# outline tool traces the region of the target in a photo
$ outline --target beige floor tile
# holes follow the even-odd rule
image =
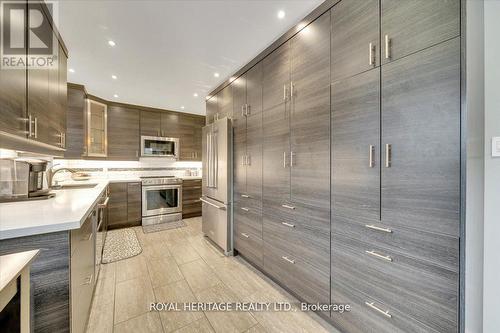
[[[121,323],[120,323],[114,327],[114,331],[118,333],[162,333],[163,331],[162,325],[158,313],[153,312],[149,312],[144,314]]]
[[[223,253],[208,241],[205,237],[201,236],[194,237],[188,238],[189,243],[195,250],[199,255],[202,258],[211,266],[216,263],[220,261],[225,257]]]
[[[105,299],[102,297],[98,297],[94,296],[92,303],[87,329],[87,332],[98,333],[113,333],[114,300]]]
[[[152,287],[148,276],[144,276],[124,281],[116,284],[115,299],[115,325],[119,323],[140,315],[149,311],[150,303],[155,301]]]
[[[101,265],[99,272],[99,278],[110,278],[114,280],[116,276],[116,263],[114,262],[110,263]]]
[[[148,259],[157,259],[166,257],[171,256],[170,252],[166,243],[159,242],[155,243],[153,242],[151,243],[147,243],[147,244],[143,246],[142,245],[143,249],[142,255],[146,257]]]
[[[169,245],[169,247],[170,251],[178,264],[182,264],[190,262],[195,260],[200,259],[200,257],[193,247],[187,243],[187,242],[184,238],[184,243],[181,243],[173,245]]]
[[[146,275],[147,275],[147,270],[146,261],[145,256],[139,255],[134,257],[116,262],[116,283],[122,282],[127,280],[132,279]]]
[[[259,324],[258,324],[245,331],[245,333],[265,333],[267,332],[263,326]]]
[[[115,286],[115,279],[110,277],[107,277],[103,278],[100,274],[99,277],[96,283],[94,293],[94,297],[98,297],[98,296],[109,301],[109,302],[113,302],[114,298]]]
[[[198,320],[179,329],[174,332],[176,333],[209,333],[214,332],[214,331],[210,324],[208,320],[204,317],[204,318]]]
[[[161,303],[174,302],[180,303],[195,302],[197,301],[185,279],[177,282],[154,289],[154,292],[156,297],[156,301]],[[173,311],[161,311],[159,313],[165,332],[171,332],[187,325],[204,317],[203,312]]]
[[[243,332],[258,323],[249,312],[228,311],[226,312],[216,312],[206,311],[205,313],[210,323],[216,332],[224,333],[235,332]],[[235,302],[239,301],[238,297],[222,284],[216,286],[195,294],[200,302]]]
[[[215,286],[221,282],[208,265],[201,259],[184,264],[179,266],[184,277],[187,281],[194,293]]]
[[[174,258],[172,257],[163,257],[165,258],[147,260],[147,265],[151,280],[153,288],[168,284],[176,281],[183,280],[184,278]]]

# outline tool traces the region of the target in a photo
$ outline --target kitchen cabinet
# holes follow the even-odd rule
[[[232,85],[227,85],[218,95],[217,104],[218,102],[218,109],[216,115],[216,120],[221,119],[225,117],[232,118],[233,110],[233,102]]]
[[[202,179],[194,179],[192,180],[183,180],[182,185],[182,217],[185,218],[201,216],[202,212],[202,205],[200,199],[202,195]]]
[[[196,116],[182,115],[179,119],[178,125],[177,134],[180,140],[180,160],[193,161],[201,161],[202,156],[201,151],[201,138],[202,134],[201,130],[204,125],[204,119],[200,117]]]
[[[107,117],[107,129],[108,151],[107,157],[111,160],[138,160],[140,155],[140,110],[114,105],[108,106]]]
[[[142,190],[140,182],[118,182],[109,184],[108,224],[110,229],[135,226],[141,224],[142,216]]]
[[[460,35],[460,0],[433,0],[429,1],[425,0],[381,0],[381,29],[382,63],[387,63],[398,59],[455,37]]]
[[[371,69],[380,65],[380,39],[379,26],[380,22],[379,9],[379,0],[367,0],[363,1],[349,0],[343,0],[331,9],[332,28],[331,43],[331,61],[332,81],[336,81],[340,79],[355,75]]]
[[[87,104],[86,117],[87,143],[86,147],[87,151],[87,156],[92,157],[106,157],[107,155],[108,144],[107,133],[107,105],[103,103],[91,99],[87,99],[86,104]]]
[[[328,300],[330,268],[330,181],[330,29],[330,17],[329,13],[319,18],[263,60],[264,83],[263,88],[264,127],[263,189],[263,218],[264,270],[291,290],[302,299],[311,302],[324,302]]]
[[[85,123],[86,115],[86,94],[83,86],[69,84],[67,88],[67,101],[66,124],[67,129],[66,142],[66,150],[63,156],[68,159],[82,159],[86,154],[85,136],[86,138],[85,129],[86,127]]]
[[[148,136],[161,136],[161,113],[152,111],[141,111],[140,118],[140,129],[141,135]]]

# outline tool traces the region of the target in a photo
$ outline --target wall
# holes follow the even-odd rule
[[[500,67],[498,63],[500,55],[500,45],[499,41],[500,29],[500,0],[485,0],[484,8],[485,34],[485,145],[485,163],[484,167],[485,185],[484,220],[484,261],[483,332],[500,332],[500,251],[498,246],[500,239],[500,157],[491,158],[491,137],[500,135]]]
[[[467,138],[466,145],[467,149],[466,160],[466,200],[465,261],[465,332],[478,333],[483,332],[483,236],[484,180],[484,40],[484,0],[467,0],[466,5],[466,84],[466,118]]]

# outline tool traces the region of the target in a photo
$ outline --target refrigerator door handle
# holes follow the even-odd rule
[[[227,209],[223,206],[219,206],[203,198],[200,198],[200,199],[202,202],[214,207],[218,209],[224,210]]]
[[[213,187],[215,188],[219,187],[217,186],[218,184],[218,139],[217,132],[214,133],[214,137],[213,147],[214,145],[213,154],[214,163],[213,172]]]

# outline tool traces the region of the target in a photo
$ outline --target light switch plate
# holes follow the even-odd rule
[[[500,137],[493,137],[492,140],[492,157],[500,157]]]

